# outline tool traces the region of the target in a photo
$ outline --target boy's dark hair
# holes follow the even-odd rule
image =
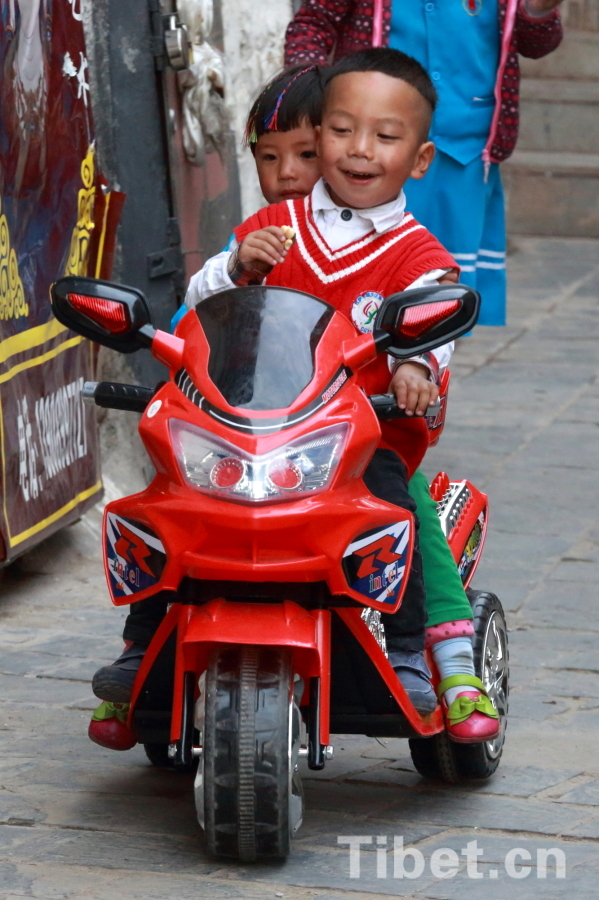
[[[285,132],[297,128],[306,119],[313,127],[320,124],[322,111],[324,67],[304,63],[283,71],[269,81],[251,107],[246,126],[246,141],[254,154],[256,140],[268,131]]]
[[[424,68],[417,60],[398,50],[390,48],[377,47],[363,50],[338,60],[328,72],[325,79],[325,92],[327,92],[332,80],[339,75],[357,72],[378,72],[404,81],[414,87],[429,104],[433,113],[435,109],[438,99],[436,91],[428,74]]]

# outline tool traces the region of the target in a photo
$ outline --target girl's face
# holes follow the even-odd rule
[[[291,199],[300,199],[309,194],[320,175],[320,166],[316,154],[315,129],[305,119],[299,127],[286,132],[267,132],[259,137],[255,149],[255,160],[262,192],[268,203],[276,203]]]

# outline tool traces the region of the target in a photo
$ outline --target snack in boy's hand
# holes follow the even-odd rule
[[[294,229],[290,226],[286,225],[282,225],[281,228],[286,238],[284,246],[284,250],[289,250],[293,244],[295,239],[295,233]]]

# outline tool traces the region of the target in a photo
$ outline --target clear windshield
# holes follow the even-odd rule
[[[248,287],[225,291],[201,301],[196,305],[196,311],[210,347],[208,370],[210,378],[231,406],[260,411],[288,408],[312,379],[314,371],[314,356],[316,348],[334,312],[333,307],[307,294],[276,287]]]

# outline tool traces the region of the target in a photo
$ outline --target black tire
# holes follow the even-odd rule
[[[168,757],[168,744],[146,743],[144,745],[144,750],[148,759],[153,766],[165,768],[174,768],[174,760]]]
[[[459,744],[449,740],[444,732],[428,739],[410,739],[409,744],[413,763],[419,773],[425,777],[450,783],[474,779],[486,779],[496,771],[502,755],[507,723],[509,688],[509,656],[504,612],[500,602],[496,596],[488,592],[468,590],[467,594],[473,609],[474,625],[473,647],[475,671],[487,688],[498,709],[501,725],[500,735],[495,741],[476,744]],[[491,671],[498,659],[500,663],[495,672]],[[490,649],[490,644],[496,645],[496,652]]]
[[[414,738],[409,740],[410,751],[413,763],[419,774],[426,778],[452,784],[460,782],[460,776],[457,770],[451,743],[444,732],[429,738]]]
[[[458,771],[462,779],[487,779],[497,770],[502,755],[506,732],[509,697],[509,653],[505,615],[499,599],[490,592],[468,590],[468,596],[472,606],[474,617],[474,629],[473,646],[475,670],[485,685],[499,713],[501,727],[499,737],[493,741],[469,745],[452,743]],[[498,652],[493,648],[499,644],[498,651],[502,658],[497,660]]]
[[[250,646],[218,650],[212,656],[206,678],[203,751],[204,820],[209,853],[249,862],[260,859],[287,857],[290,847],[290,807],[291,785],[289,756],[292,679],[291,656],[288,651]]]

